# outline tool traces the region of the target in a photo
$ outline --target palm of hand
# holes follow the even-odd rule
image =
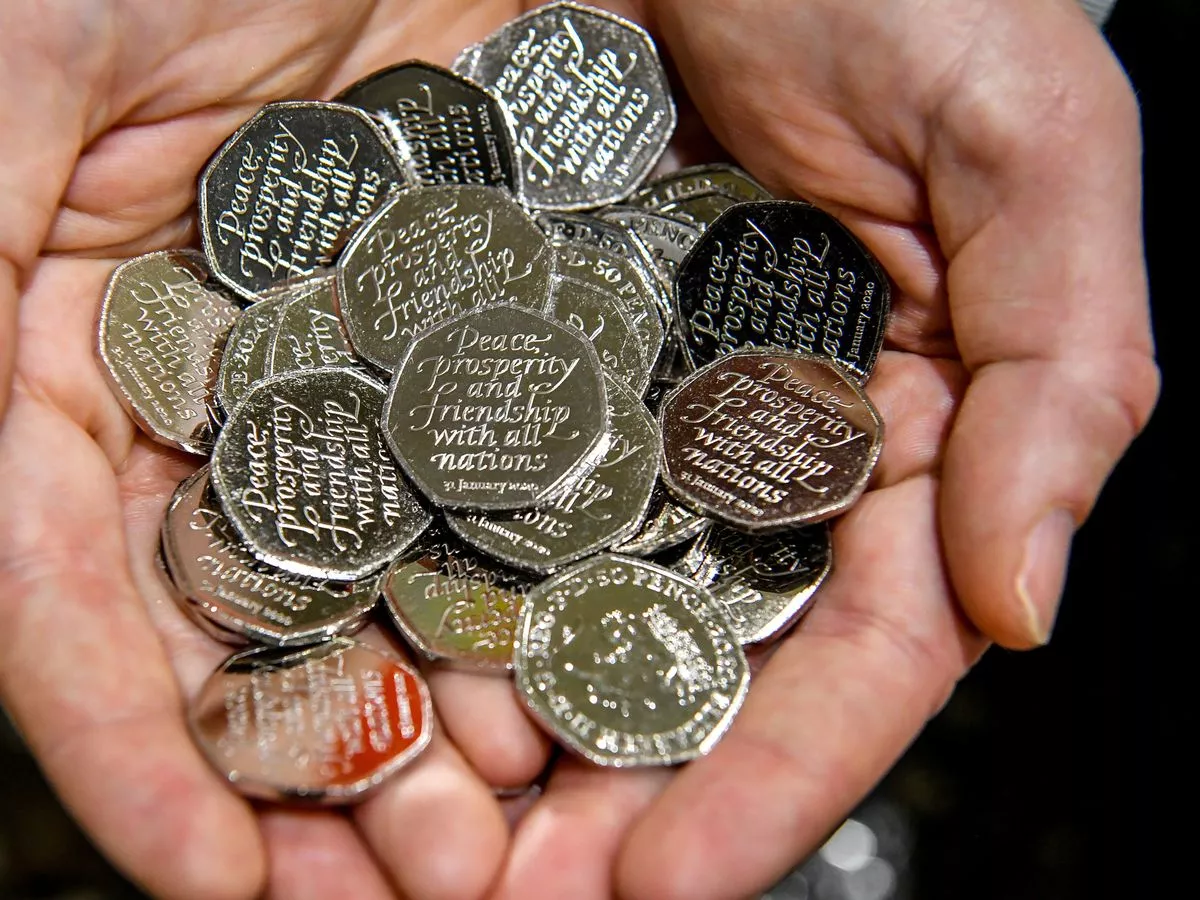
[[[767,1],[649,4],[708,123],[742,163],[776,188],[798,191],[841,216],[881,257],[900,289],[889,343],[869,390],[889,426],[885,453],[869,494],[835,529],[838,567],[813,612],[762,668],[736,726],[711,756],[679,771],[603,772],[564,759],[512,839],[490,788],[520,785],[543,768],[550,751],[503,681],[439,671],[430,678],[443,727],[426,757],[353,813],[253,811],[231,795],[197,755],[185,734],[180,707],[226,651],[195,632],[163,593],[152,563],[163,505],[194,462],[138,436],[104,383],[93,354],[96,305],[115,258],[186,241],[195,175],[210,152],[261,103],[283,96],[326,96],[370,70],[412,55],[442,62],[519,11],[519,4],[324,4],[314,0],[252,10],[173,9],[170,22],[129,19],[90,23],[113,39],[77,57],[46,57],[74,75],[16,100],[50,107],[60,136],[39,179],[16,187],[29,221],[15,238],[0,225],[0,254],[33,261],[21,289],[14,386],[0,440],[0,477],[7,495],[0,517],[0,673],[4,699],[66,801],[111,855],[161,895],[244,896],[260,882],[265,859],[273,894],[387,896],[390,883],[410,897],[480,897],[495,877],[502,896],[606,897],[619,885],[638,896],[737,896],[771,881],[843,814],[897,756],[985,644],[962,610],[990,635],[1016,645],[1033,640],[1028,610],[1012,595],[1025,532],[1047,508],[1060,507],[1080,519],[1105,472],[1146,414],[1153,396],[1134,222],[1119,219],[1078,262],[1104,267],[1119,320],[1086,330],[1074,351],[1054,343],[1057,316],[1078,318],[1079,292],[1059,264],[1064,237],[1037,216],[1059,212],[1060,196],[1029,197],[1002,103],[981,119],[972,66],[957,57],[953,28],[921,45],[905,23],[832,2],[783,11],[794,23],[766,19]],[[1035,592],[1056,594],[1065,536]],[[879,61],[855,74],[844,60],[850,50]],[[1033,434],[1045,442],[1043,459],[1030,456]],[[1087,371],[1062,366],[1071,351]]]

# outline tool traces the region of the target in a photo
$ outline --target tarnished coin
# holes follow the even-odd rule
[[[169,250],[142,255],[117,266],[110,278],[100,314],[98,350],[115,395],[145,433],[156,441],[194,454],[207,454],[212,446],[219,414],[215,393],[221,354],[231,328],[239,314],[239,306],[228,293],[212,282],[201,255],[189,250]]]
[[[410,643],[428,658],[467,668],[504,671],[511,668],[515,629],[525,596],[535,582],[528,576],[488,559],[465,545],[446,529],[436,526],[390,565],[383,583],[386,604],[393,620]]]
[[[644,181],[665,149],[676,124],[676,112],[663,68],[650,36],[639,26],[611,14],[567,2],[552,2],[506,24],[482,42],[480,53],[461,58],[462,72],[490,89],[514,119],[525,196],[532,206],[543,209],[582,209],[617,202]]]
[[[363,109],[379,122],[400,147],[413,182],[422,185],[459,184],[491,185],[513,191],[517,186],[510,132],[512,128],[499,104],[479,86],[457,74],[426,62],[412,60],[375,72],[340,93],[336,100]]]
[[[842,368],[822,358],[796,352],[743,350],[721,358],[693,374],[666,398],[660,414],[664,447],[663,480],[671,493],[702,513],[745,531],[763,532],[818,522],[843,512],[861,496],[882,448],[883,422],[872,403]]]
[[[627,229],[647,247],[654,265],[654,271],[668,296],[673,296],[674,287],[680,265],[701,236],[698,228],[685,222],[647,210],[631,207],[618,206],[599,211],[598,217]]]
[[[375,210],[388,192],[405,184],[398,153],[363,111],[348,106],[310,101],[290,101],[267,104],[223,145],[200,177],[199,220],[202,243],[215,277],[250,299],[273,285],[305,276],[321,266],[328,266],[351,232]]]
[[[449,526],[467,543],[508,564],[544,574],[626,539],[640,526],[647,509],[660,464],[661,450],[657,427],[635,393],[611,377],[607,382],[612,439],[607,453],[590,474],[578,480],[550,506],[513,513],[446,514]]]
[[[630,389],[640,398],[649,384],[653,360],[647,361],[642,354],[647,350],[628,318],[622,305],[611,290],[607,290],[570,278],[558,278],[553,288],[549,312],[555,318],[579,330],[590,340],[598,355],[602,370]]]
[[[716,526],[703,535],[673,567],[709,589],[724,605],[735,635],[743,645],[763,643],[779,635],[803,614],[832,567],[832,551],[828,527],[824,523],[767,536],[751,536],[724,526]]]
[[[656,485],[652,495],[647,513],[638,531],[627,540],[612,547],[613,552],[635,556],[650,556],[677,546],[697,536],[710,527],[712,521],[678,504],[661,485]]]
[[[808,352],[836,359],[862,381],[872,372],[884,336],[890,293],[888,278],[874,258],[836,219],[806,203],[787,201],[772,201],[731,206],[708,230],[680,267],[677,283],[677,317],[686,350],[697,368],[742,346],[771,347]]]
[[[392,380],[385,415],[385,429],[390,446],[413,482],[439,507],[485,510],[525,509],[545,504],[562,492],[604,442],[609,420],[605,386],[596,351],[581,333],[538,312],[502,304],[459,315],[420,335],[409,347]]]
[[[354,584],[335,583],[293,575],[257,561],[243,544],[227,520],[209,486],[208,467],[204,467],[179,485],[169,505],[162,527],[162,549],[172,580],[196,611],[226,631],[264,643],[287,646],[310,643],[353,630],[374,605],[380,595],[379,576],[372,576]]]
[[[239,403],[251,386],[267,375],[272,340],[287,303],[291,297],[287,292],[278,292],[247,307],[234,323],[227,340],[221,357],[215,393],[221,407],[226,413]]]
[[[653,210],[658,210],[700,195],[718,194],[734,202],[754,202],[774,199],[768,191],[744,170],[727,164],[706,164],[679,169],[650,182],[630,196],[626,204]]]
[[[333,804],[356,800],[418,756],[429,743],[434,725],[429,691],[417,672],[394,655],[342,637],[305,648],[257,648],[231,656],[211,675],[188,711],[189,724],[197,743],[214,767],[245,795],[271,800],[301,800]]]
[[[334,366],[354,366],[359,364],[336,311],[336,279],[332,273],[326,273],[297,286],[277,323],[270,341],[267,374],[278,374],[305,369]]]
[[[526,599],[514,660],[515,686],[533,714],[565,745],[595,763],[614,766],[665,765],[683,762],[708,752],[728,728],[748,691],[749,667],[719,602],[706,590],[667,569],[642,560],[603,554],[578,564],[538,585]]]
[[[383,567],[426,529],[431,519],[405,483],[379,429],[386,389],[371,378],[350,368],[320,368],[273,376],[257,384],[234,410],[214,447],[210,481],[225,513],[252,553],[266,563],[299,575],[341,581],[359,580]]]
[[[547,308],[555,258],[547,238],[506,190],[489,187],[450,185],[409,190],[395,195],[348,245],[338,264],[338,298],[341,316],[357,353],[382,370],[393,371],[415,335],[459,313],[505,302],[539,310]]]

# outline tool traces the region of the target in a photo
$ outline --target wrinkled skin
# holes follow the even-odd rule
[[[745,167],[782,195],[801,194],[838,216],[878,254],[898,286],[887,347],[868,390],[887,422],[886,449],[867,496],[834,529],[838,565],[811,614],[763,665],[735,727],[709,757],[676,771],[607,772],[559,759],[545,791],[512,832],[491,788],[527,783],[549,760],[549,745],[500,679],[440,672],[430,676],[441,727],[427,756],[349,814],[255,808],[232,794],[192,747],[184,726],[183,705],[225,651],[186,624],[158,584],[151,562],[160,515],[173,487],[197,462],[148,442],[121,412],[94,359],[96,310],[113,262],[142,251],[191,243],[195,178],[212,150],[263,102],[282,97],[326,97],[370,70],[414,55],[443,63],[519,11],[520,3],[452,0],[209,0],[0,3],[0,407],[0,696],[67,805],[117,864],[157,896],[210,898],[404,895],[413,898],[738,898],[770,884],[822,838],[891,765],[990,641],[1021,649],[1049,638],[1072,530],[1087,514],[1108,471],[1146,420],[1157,394],[1141,247],[1138,113],[1131,92],[1098,35],[1068,0],[651,0],[630,9],[659,36],[710,131]]]

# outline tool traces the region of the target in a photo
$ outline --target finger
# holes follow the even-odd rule
[[[263,877],[263,855],[258,831],[249,807],[233,795],[200,756],[187,735],[179,690],[130,576],[116,484],[106,458],[80,428],[18,387],[0,436],[0,479],[6,500],[0,511],[0,695],[64,802],[110,857],[157,896],[249,897],[256,893]]]
[[[618,866],[618,887],[630,900],[715,900],[748,896],[773,884],[826,835],[887,770],[930,716],[943,704],[956,680],[982,650],[983,642],[956,612],[936,544],[935,479],[925,476],[867,495],[834,529],[837,565],[814,608],[755,678],[745,704],[729,732],[708,756],[686,766],[625,839]]]
[[[570,757],[559,760],[542,796],[526,814],[516,832],[507,865],[490,900],[606,900],[617,895],[613,878],[615,858],[628,827],[672,778],[672,769],[654,768],[635,770],[604,769]]]
[[[434,668],[429,674],[428,679],[439,718],[456,747],[484,781],[496,789],[518,788],[530,784],[548,763],[551,745],[545,734],[527,715],[514,690],[511,678]]]
[[[271,808],[262,812],[260,820],[270,862],[266,895],[269,900],[327,900],[332,897],[351,897],[357,900],[392,900],[394,893],[351,822],[339,813],[331,811],[300,811]]]

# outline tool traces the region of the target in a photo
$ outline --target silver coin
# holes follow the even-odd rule
[[[579,330],[590,340],[597,353],[603,371],[630,389],[640,398],[648,387],[653,360],[647,361],[643,354],[648,351],[626,314],[624,306],[612,292],[572,278],[557,278],[552,291],[549,314]]]
[[[404,191],[393,197],[348,245],[337,266],[340,313],[356,352],[381,370],[393,371],[415,335],[462,312],[500,303],[511,303],[543,311],[548,301],[555,258],[547,238],[510,194],[498,188],[450,185]]]
[[[426,62],[411,60],[373,73],[341,92],[335,100],[361,108],[379,122],[400,148],[413,182],[420,185],[461,184],[490,185],[513,191],[519,187],[515,174],[511,134],[512,126],[499,103],[476,84],[457,74]]]
[[[351,232],[376,209],[388,193],[405,183],[401,161],[389,142],[363,111],[344,105],[306,101],[268,103],[224,144],[206,168],[199,183],[199,221],[202,243],[215,277],[251,300],[270,286],[305,276],[321,266],[328,266]]]
[[[540,313],[507,304],[461,314],[420,335],[409,347],[392,380],[384,420],[388,442],[414,484],[439,507],[485,510],[525,509],[545,504],[562,492],[604,442],[609,422],[605,385],[596,351],[581,333]]]
[[[336,309],[336,280],[332,272],[326,272],[295,286],[270,339],[267,369],[269,375],[329,366],[355,366],[359,363],[346,335]]]
[[[411,493],[385,443],[379,426],[386,390],[370,377],[350,368],[320,368],[273,376],[257,384],[230,416],[214,448],[210,480],[224,512],[252,553],[260,560],[294,574],[338,581],[357,581],[382,568],[421,533],[432,519]]]
[[[359,799],[418,756],[429,745],[434,721],[428,688],[415,670],[394,655],[341,637],[305,648],[256,648],[231,656],[210,676],[188,711],[188,722],[197,744],[215,768],[243,794],[272,801],[295,800],[333,804]]]
[[[514,118],[524,194],[530,205],[542,209],[574,210],[614,203],[629,194],[645,179],[665,150],[676,123],[676,112],[663,68],[650,36],[637,25],[608,13],[567,2],[555,2],[532,11],[503,26],[482,42],[481,51],[464,59],[464,74],[489,88]]]
[[[180,484],[167,508],[162,528],[162,548],[172,580],[197,613],[222,629],[262,643],[284,646],[302,645],[346,633],[359,625],[381,595],[378,575],[351,584],[335,583],[293,575],[259,562],[242,543],[225,516],[210,489],[207,466]]]
[[[701,513],[747,532],[766,532],[819,522],[847,510],[862,494],[882,448],[883,423],[876,408],[844,369],[829,360],[795,352],[742,350],[723,357],[693,374],[667,397],[660,413],[664,450],[663,481],[674,496]]]
[[[221,408],[227,413],[239,403],[251,386],[266,377],[272,338],[290,296],[283,292],[251,304],[235,322],[230,332],[221,357],[215,392]]]
[[[607,453],[591,473],[573,485],[550,506],[513,513],[446,514],[451,529],[468,544],[509,565],[544,574],[626,539],[639,528],[647,510],[660,465],[661,451],[657,427],[636,394],[612,377],[607,382],[612,439]]]
[[[450,68],[455,74],[471,79],[478,57],[482,52],[482,46],[478,43],[474,43],[465,47],[458,55],[452,63]]]
[[[647,247],[654,265],[654,270],[669,297],[674,295],[674,287],[679,267],[701,236],[699,229],[692,225],[654,212],[633,207],[616,206],[599,211],[598,217],[626,229]]]
[[[245,635],[223,628],[205,616],[199,606],[187,598],[169,570],[160,541],[155,554],[155,568],[164,591],[175,601],[177,607],[189,620],[199,630],[217,642],[243,648],[252,642]]]
[[[694,227],[702,234],[719,218],[722,213],[738,202],[721,193],[714,192],[694,195],[682,200],[670,203],[654,210],[661,215],[682,221]]]
[[[526,594],[534,584],[530,577],[493,561],[467,547],[446,529],[435,526],[391,564],[384,578],[384,596],[390,616],[407,640],[427,658],[474,670],[506,671],[511,668],[515,629]]]
[[[650,182],[637,191],[626,201],[628,205],[658,210],[700,195],[719,194],[734,202],[754,202],[774,199],[770,192],[744,170],[727,164],[706,164],[676,170]]]
[[[613,552],[627,555],[643,557],[651,556],[680,545],[705,532],[711,525],[711,520],[699,515],[675,502],[660,484],[654,488],[646,515],[637,532],[627,540],[612,547]]]
[[[817,591],[832,568],[832,549],[828,527],[824,523],[767,536],[751,536],[724,526],[716,526],[703,535],[673,567],[707,587],[724,605],[734,632],[743,646],[764,643],[780,635],[807,611]]]
[[[232,296],[211,281],[202,257],[191,250],[170,250],[141,255],[118,266],[110,277],[100,315],[98,350],[113,392],[142,430],[156,442],[204,456],[211,450],[219,414],[215,391],[222,349],[240,310]]]
[[[537,719],[566,746],[595,763],[610,766],[669,765],[690,760],[709,751],[729,727],[747,692],[750,671],[740,646],[733,637],[723,608],[709,592],[667,569],[642,560],[602,554],[572,567],[540,584],[527,596],[513,662],[517,690]]]

